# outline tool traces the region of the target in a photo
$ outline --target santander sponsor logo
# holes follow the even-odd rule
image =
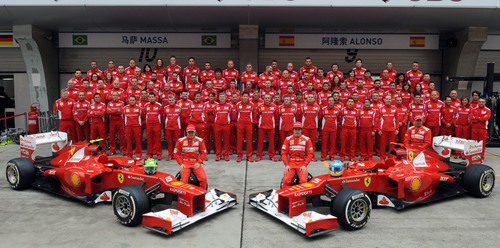
[[[306,196],[310,194],[312,194],[312,190],[307,190],[309,191],[304,191],[295,193],[294,196],[298,197],[302,196]]]

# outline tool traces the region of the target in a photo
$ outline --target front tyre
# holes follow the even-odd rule
[[[36,171],[35,167],[30,159],[26,158],[18,158],[10,160],[7,164],[6,171],[6,178],[11,187],[16,190],[20,190],[25,189],[31,186],[35,179]]]
[[[490,167],[486,165],[480,164],[474,164],[467,167],[464,174],[462,181],[462,185],[468,192],[477,197],[483,198],[488,197],[491,193],[494,187],[495,183],[495,174],[494,170]]]
[[[128,185],[118,189],[113,197],[112,204],[114,213],[118,219],[121,224],[128,226],[136,226],[142,223],[142,215],[150,211],[151,207],[150,201],[144,190],[140,187],[136,185]]]
[[[349,230],[357,230],[363,228],[367,223],[370,217],[371,212],[372,208],[372,204],[369,196],[363,191],[358,189],[352,188],[345,188],[331,201],[330,210],[331,214],[337,217],[338,222],[344,229]]]

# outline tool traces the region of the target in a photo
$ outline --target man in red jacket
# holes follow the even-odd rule
[[[205,137],[205,121],[206,123],[204,111],[205,109],[205,105],[201,100],[202,97],[201,92],[197,91],[194,94],[194,100],[191,105],[190,107],[189,124],[193,125],[195,127],[196,131],[200,137]]]
[[[73,117],[75,121],[76,136],[75,141],[83,141],[85,140],[90,141],[90,129],[88,119],[88,114],[90,103],[85,98],[85,92],[79,92],[78,97],[78,101],[74,103],[73,108]]]
[[[277,125],[279,130],[279,148],[283,145],[285,138],[293,134],[292,131],[293,125],[297,120],[297,112],[299,111],[299,107],[295,104],[292,104],[291,97],[290,95],[286,95],[283,99],[283,104],[278,107],[278,121]]]
[[[142,154],[142,131],[141,127],[142,123],[141,118],[142,112],[141,107],[136,104],[136,98],[133,94],[128,97],[129,104],[123,108],[123,113],[125,125],[125,132],[127,139],[127,156],[132,158],[133,152],[133,143],[135,140],[135,150],[136,160],[141,160]]]
[[[413,124],[414,121],[416,116],[420,116],[422,117],[424,122],[425,122],[426,113],[427,115],[426,105],[423,104],[422,101],[421,95],[419,93],[415,93],[413,102],[411,103],[408,110],[409,110],[409,120],[410,124]]]
[[[216,161],[218,161],[224,156],[225,161],[229,161],[230,138],[231,128],[230,118],[232,111],[232,105],[226,101],[226,96],[224,92],[219,93],[219,104],[215,108],[215,121],[214,119],[215,127],[215,143],[216,157]]]
[[[122,155],[126,155],[126,146],[123,114],[124,102],[120,99],[121,97],[118,91],[111,92],[112,100],[108,103],[106,112],[109,117],[109,123],[110,155],[114,155],[116,151],[116,133],[118,133],[119,140],[120,144],[120,150]]]
[[[397,95],[395,100],[397,112],[397,118],[398,138],[400,143],[404,142],[407,129],[408,125],[408,116],[409,116],[408,112],[409,112],[407,107],[403,105],[403,101],[401,96]]]
[[[349,155],[350,161],[355,161],[356,141],[358,121],[359,119],[359,113],[354,107],[354,99],[349,97],[346,103],[346,107],[342,110],[340,116],[342,128],[341,135],[341,153],[340,160],[343,161],[345,160],[345,156]],[[347,154],[348,150],[349,148],[349,154]]]
[[[214,147],[215,145],[215,123],[214,125],[215,117],[215,109],[218,104],[219,103],[215,101],[216,99],[216,94],[215,92],[211,92],[208,96],[208,100],[209,101],[205,102],[204,115],[206,119],[205,135],[204,139],[206,143],[207,151],[210,152],[210,138],[213,142]]]
[[[300,111],[302,115],[302,121],[303,125],[304,135],[310,138],[313,145],[313,149],[315,149],[316,140],[318,124],[318,119],[321,109],[319,105],[315,103],[315,96],[312,94],[307,94],[307,103],[303,105]],[[313,155],[312,161],[316,161]]]
[[[252,135],[253,137],[252,130],[253,132],[252,122],[255,117],[255,108],[253,104],[249,102],[249,93],[245,91],[242,94],[242,100],[236,106],[234,110],[236,112],[237,120],[237,162],[241,162],[243,155],[242,146],[243,148],[243,139],[246,138],[246,157],[248,162],[253,162],[252,153]]]
[[[472,109],[470,116],[471,120],[471,134],[470,136],[472,140],[483,141],[483,156],[484,158],[485,147],[487,136],[487,129],[488,121],[491,115],[491,112],[489,108],[485,107],[486,101],[484,98],[479,98],[477,108]]]
[[[431,100],[426,103],[425,105],[426,112],[427,110],[426,117],[426,121],[425,125],[432,131],[432,137],[436,136],[439,134],[439,130],[441,125],[441,113],[443,105],[444,105],[443,102],[438,99],[439,95],[437,91],[432,91],[431,94]]]
[[[306,57],[305,60],[305,64],[299,71],[299,76],[303,79],[305,78],[303,77],[308,77],[308,81],[312,81],[317,73],[317,67],[312,65],[312,60],[310,57]],[[308,74],[304,76],[304,72],[308,72]]]
[[[57,113],[59,120],[59,130],[68,134],[68,140],[75,139],[76,141],[75,129],[73,115],[73,109],[74,101],[68,97],[68,92],[65,90],[61,90],[61,98],[57,100],[54,104],[54,108],[53,109],[55,113]]]
[[[271,160],[278,161],[275,157],[275,144],[274,140],[275,136],[275,119],[277,112],[277,108],[275,104],[271,102],[271,97],[268,93],[264,97],[264,103],[257,107],[257,113],[259,122],[258,135],[257,157],[255,161],[260,161],[263,156],[263,144],[266,133],[267,135],[269,144],[268,145],[268,154]]]
[[[307,166],[311,161],[314,155],[314,150],[313,145],[309,137],[302,135],[302,125],[299,121],[293,124],[293,135],[287,137],[285,140],[281,149],[281,159],[285,166],[285,170],[283,178],[283,188],[290,185],[292,181],[295,174],[297,174],[299,179],[299,183],[305,183],[307,179]]]
[[[180,136],[184,135],[185,129],[187,127],[189,115],[190,113],[190,107],[192,103],[192,101],[188,99],[188,93],[187,91],[183,91],[181,94],[181,98],[177,103],[181,109],[181,117],[180,121],[181,125]]]
[[[449,96],[447,96],[444,103],[442,110],[441,117],[441,135],[452,136],[455,128],[455,124],[457,116],[457,108],[452,105],[452,98]]]
[[[149,101],[143,108],[145,117],[146,129],[147,148],[147,152],[146,159],[154,156],[155,154],[157,157],[157,161],[162,159],[161,133],[161,120],[162,106],[156,100],[156,94],[152,92],[148,94]]]
[[[405,79],[410,82],[412,91],[414,89],[416,84],[421,82],[423,78],[423,74],[420,70],[419,72],[419,63],[415,61],[412,63],[411,70],[405,73]]]
[[[377,115],[377,111],[371,107],[371,99],[365,99],[363,108],[359,110],[359,116],[358,139],[360,152],[361,156],[361,160],[371,160],[373,156],[374,141],[375,135],[377,131],[377,127],[376,122],[378,117]]]
[[[322,142],[321,151],[321,161],[325,161],[329,150],[330,152],[330,160],[334,159],[336,152],[335,152],[337,136],[337,131],[338,121],[340,114],[340,110],[334,106],[335,102],[333,97],[329,96],[327,99],[327,106],[322,107],[320,115],[321,125],[321,144]]]
[[[181,181],[184,183],[188,183],[189,177],[191,172],[193,172],[200,183],[200,188],[207,189],[207,180],[205,172],[201,165],[206,158],[207,153],[205,143],[202,138],[196,137],[196,130],[194,126],[188,125],[186,129],[187,136],[181,138],[176,141],[175,150],[175,158],[180,166],[181,174]]]
[[[432,134],[430,129],[422,125],[424,118],[420,115],[415,116],[413,126],[409,128],[406,133],[404,143],[406,148],[414,148],[424,150],[431,146],[432,140]]]
[[[94,98],[94,103],[90,105],[89,110],[88,116],[90,119],[90,133],[92,139],[104,139],[100,142],[100,146],[104,149],[106,148],[106,139],[107,137],[105,125],[106,106],[107,105],[101,102],[101,96],[99,93],[95,93]]]
[[[381,160],[385,160],[387,156],[386,149],[386,145],[389,144],[389,151],[393,150],[393,144],[390,143],[396,141],[396,137],[399,132],[397,122],[397,110],[395,106],[391,106],[392,99],[391,95],[385,95],[384,100],[385,106],[379,109],[378,118],[378,128],[377,126],[378,131],[381,136],[380,143],[380,156]]]
[[[168,105],[164,106],[162,112],[164,123],[164,136],[168,143],[168,152],[167,161],[172,159],[174,154],[173,149],[174,151],[174,145],[181,135],[181,114],[182,110],[180,106],[175,103],[175,97],[171,95],[168,98]]]

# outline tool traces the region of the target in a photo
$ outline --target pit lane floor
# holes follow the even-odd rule
[[[208,162],[204,165],[207,175],[210,189],[214,187],[237,194],[239,203],[236,207],[213,217],[195,224],[171,236],[165,236],[157,234],[140,227],[131,228],[120,225],[116,220],[110,204],[100,204],[90,208],[79,202],[72,201],[33,189],[18,192],[11,190],[4,176],[7,161],[19,156],[19,146],[12,144],[0,148],[0,171],[2,175],[0,179],[0,247],[176,247],[376,247],[496,247],[497,242],[496,238],[500,236],[500,188],[495,189],[490,197],[483,199],[477,199],[468,195],[401,211],[390,209],[373,209],[369,223],[364,229],[355,232],[340,230],[312,239],[306,238],[285,225],[248,205],[248,194],[278,187],[283,171],[283,163],[265,160],[255,163],[235,162],[236,156],[232,154],[230,162],[223,161],[215,162],[215,156],[210,153]],[[500,175],[500,148],[487,148],[485,163],[495,169],[497,175]],[[160,170],[173,174],[178,173],[178,166],[175,161],[163,161],[159,163]],[[309,172],[313,175],[328,173],[320,161],[309,164]],[[313,209],[322,213],[329,213],[328,206]]]

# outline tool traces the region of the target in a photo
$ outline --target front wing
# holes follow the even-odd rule
[[[317,236],[337,229],[338,227],[337,218],[331,215],[325,215],[312,211],[306,211],[298,215],[291,218],[286,214],[278,212],[278,195],[275,190],[270,190],[268,191],[251,194],[249,198],[249,204],[266,213],[274,217],[308,237]]]
[[[216,189],[213,189],[205,194],[205,202],[206,206],[205,211],[195,213],[192,217],[188,217],[176,209],[168,209],[157,212],[150,212],[143,215],[143,220],[142,224],[144,228],[167,235],[180,230],[200,220],[217,213],[237,205],[237,199],[235,194],[220,191]]]

